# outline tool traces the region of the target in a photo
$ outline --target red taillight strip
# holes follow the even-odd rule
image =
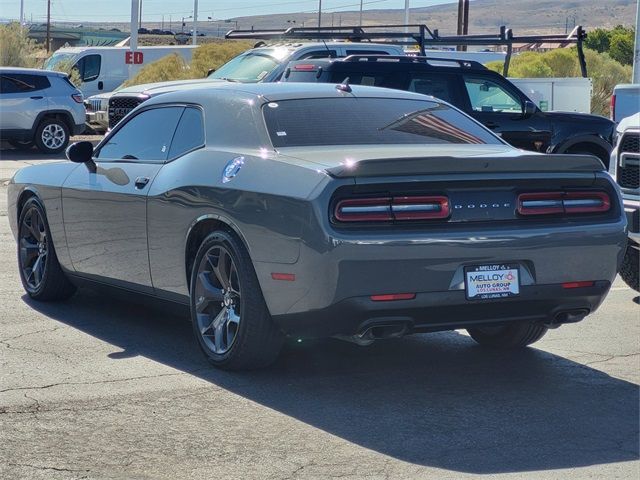
[[[388,197],[340,200],[336,206],[334,215],[337,220],[344,222],[411,220],[427,220],[448,218],[450,214],[449,199],[445,196],[404,196],[402,197]]]
[[[567,282],[562,284],[562,287],[565,289],[584,288],[587,287],[592,287],[596,284],[595,283],[594,281],[579,281],[575,282]]]
[[[538,215],[584,213],[595,213],[608,211],[611,207],[611,203],[608,194],[601,192],[538,192],[536,193],[524,193],[519,195],[517,199],[517,212],[521,215],[525,216]]]
[[[402,293],[398,294],[387,294],[373,295],[369,298],[373,301],[388,301],[407,300],[411,300],[416,297],[416,293]]]

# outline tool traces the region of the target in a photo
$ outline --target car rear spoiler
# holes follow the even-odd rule
[[[447,156],[404,158],[373,159],[357,161],[351,164],[344,164],[326,169],[331,176],[340,178],[353,177],[367,177],[405,175],[451,174],[482,173],[566,173],[571,172],[592,173],[606,170],[603,164],[596,156],[584,155],[569,155],[551,154],[549,155],[523,155],[515,157],[498,157],[494,158],[478,157],[455,157]]]

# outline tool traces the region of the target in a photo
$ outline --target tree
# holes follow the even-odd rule
[[[585,47],[597,51],[601,53],[609,50],[610,44],[610,31],[605,29],[597,28],[592,31],[588,32],[587,37],[584,43]]]
[[[630,28],[628,31],[614,32],[611,37],[610,42],[609,55],[615,60],[624,65],[633,65],[634,45],[634,32]]]

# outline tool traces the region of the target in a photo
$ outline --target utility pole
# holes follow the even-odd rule
[[[359,26],[362,26],[363,18],[363,0],[360,0],[359,20]]]
[[[142,26],[143,14],[143,0],[139,0],[139,16],[138,25],[141,29]]]
[[[469,10],[469,0],[458,0],[458,14],[457,31],[457,35],[468,35]],[[459,51],[466,51],[468,47],[464,46],[458,46],[457,49]]]
[[[138,47],[138,25],[140,9],[139,0],[131,0],[130,37],[129,47],[131,52],[135,52]],[[133,63],[129,63],[128,68],[128,74],[129,80],[133,75]],[[125,52],[125,59],[127,58],[126,55],[130,52]]]
[[[193,22],[192,43],[194,46],[197,45],[197,27],[198,5],[198,0],[194,0],[194,7]]]
[[[322,0],[319,0],[318,15],[318,28],[322,27],[321,26],[322,10]]]
[[[50,51],[50,21],[50,12],[51,0],[47,0],[47,17],[46,38],[46,50],[48,54]]]
[[[20,7],[20,24],[21,26],[24,25],[24,0],[21,0]]]
[[[409,4],[410,0],[405,0],[404,17],[404,24],[407,25],[410,23],[410,17]],[[405,33],[409,33],[409,27],[405,27],[404,29]]]
[[[635,34],[634,57],[633,69],[632,82],[636,84],[640,83],[640,0],[638,0],[637,5],[636,15]]]

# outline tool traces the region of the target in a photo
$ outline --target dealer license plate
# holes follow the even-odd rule
[[[465,283],[466,295],[468,299],[484,299],[503,298],[515,296],[519,294],[520,287],[519,280],[519,269],[517,265],[494,264],[466,267],[465,270]]]

